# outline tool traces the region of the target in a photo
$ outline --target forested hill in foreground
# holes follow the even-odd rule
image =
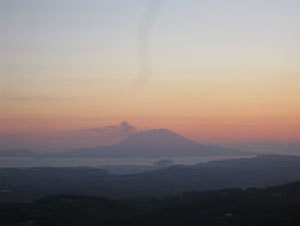
[[[0,203],[0,225],[15,226],[19,225],[36,226],[63,226],[67,225],[76,226],[89,226],[104,225],[108,226],[121,225],[147,226],[184,225],[198,225],[215,226],[228,225],[251,226],[295,226],[300,225],[300,181],[277,187],[262,189],[249,188],[244,190],[240,189],[229,189],[216,191],[194,192],[184,193],[160,199],[152,198],[145,198],[121,200],[115,200],[106,198],[82,196],[63,195],[51,196],[40,199],[32,203],[22,203],[14,204]]]

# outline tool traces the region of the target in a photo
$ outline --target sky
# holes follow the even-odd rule
[[[60,131],[100,127],[117,124],[125,120],[139,129],[168,128],[195,140],[207,142],[258,141],[296,141],[300,139],[300,1],[296,0],[170,0],[80,0],[0,0],[0,133],[30,133],[40,131]],[[142,59],[141,47],[147,57],[146,61]],[[147,64],[144,69],[142,64]]]

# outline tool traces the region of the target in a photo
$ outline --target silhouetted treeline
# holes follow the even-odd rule
[[[151,226],[162,225],[204,225],[208,226],[219,225],[238,225],[251,226],[255,225],[272,226],[295,226],[300,225],[300,182],[296,182],[286,185],[264,189],[257,189],[253,188],[245,189],[229,189],[217,191],[195,192],[189,192],[163,198],[134,198],[130,199],[116,200],[105,198],[81,196],[63,195],[51,196],[40,199],[32,203],[2,203],[0,206],[0,225],[54,226],[67,226],[118,225],[147,225]]]

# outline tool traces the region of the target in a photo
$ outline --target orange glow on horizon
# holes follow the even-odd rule
[[[138,19],[143,15],[144,2],[121,3],[129,7],[119,7],[112,1],[88,1],[71,3],[71,9],[66,12],[59,1],[47,1],[34,4],[17,4],[7,0],[0,9],[4,19],[0,21],[3,37],[0,42],[0,92],[0,133],[29,133],[35,131],[59,131],[113,125],[125,120],[139,129],[167,128],[195,140],[207,142],[225,142],[251,140],[300,141],[300,34],[299,29],[300,13],[300,3],[296,1],[279,1],[270,5],[268,1],[247,1],[239,3],[235,1],[220,1],[218,7],[209,1],[168,1],[157,21],[146,38],[149,49],[149,78],[142,87],[135,87],[141,62],[137,42]]]

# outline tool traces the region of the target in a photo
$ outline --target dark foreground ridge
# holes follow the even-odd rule
[[[150,226],[163,225],[204,225],[208,226],[235,225],[254,226],[252,225],[265,226],[295,226],[300,225],[300,182],[295,182],[283,186],[260,189],[248,188],[250,189],[229,189],[217,191],[195,192],[183,193],[179,195],[169,196],[161,199],[153,198],[142,198],[115,200],[106,198],[66,195],[59,195],[46,197],[31,203],[20,203],[10,204],[4,203],[0,204],[0,225],[15,226],[19,225],[36,226],[81,226],[104,225],[108,226],[113,225],[146,225]]]

